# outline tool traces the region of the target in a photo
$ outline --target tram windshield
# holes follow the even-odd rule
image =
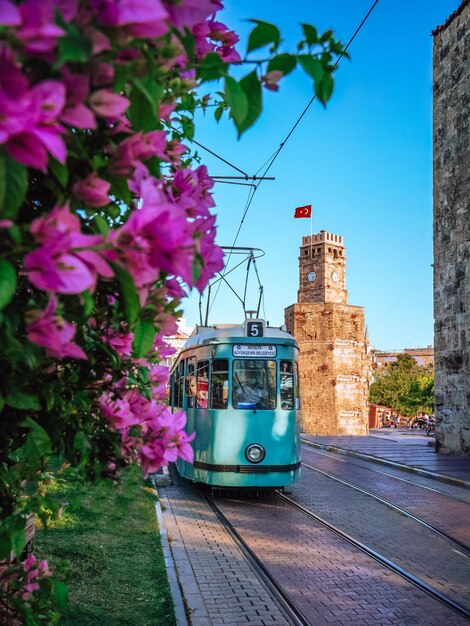
[[[251,408],[256,409],[266,409],[271,410],[276,408],[276,362],[267,360],[233,360],[233,372],[232,383],[233,393],[232,402],[234,408],[243,409]]]

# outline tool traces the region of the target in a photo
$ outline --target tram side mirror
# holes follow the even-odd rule
[[[196,396],[196,377],[193,375],[187,375],[185,381],[185,392],[188,397],[191,397]]]

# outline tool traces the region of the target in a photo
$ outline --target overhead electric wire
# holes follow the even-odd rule
[[[256,192],[287,142],[290,138],[310,107],[317,97],[315,93],[306,106],[289,131],[284,140],[280,144],[273,154],[256,173],[260,172],[266,164],[268,164],[258,182],[250,189],[246,205],[237,231],[231,247],[235,247],[237,241],[247,214],[250,208]],[[333,67],[336,67],[339,63],[371,14],[379,0],[374,0],[366,14],[347,43],[343,50],[336,60]],[[211,310],[220,289],[221,283],[220,281],[217,290],[209,309]],[[223,272],[222,277],[225,276],[231,257],[230,253]],[[218,155],[214,155],[223,160]],[[208,149],[201,146],[210,152]],[[231,166],[237,169],[235,166]]]

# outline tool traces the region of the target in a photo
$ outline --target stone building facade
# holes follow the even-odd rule
[[[306,433],[326,435],[366,435],[368,431],[368,400],[370,365],[363,307],[349,305],[346,287],[346,257],[342,236],[323,231],[302,238],[299,260],[299,287],[297,303],[285,309],[285,322],[288,332],[294,335],[300,346],[299,364],[303,427]]]
[[[469,124],[470,102],[470,1],[464,0],[446,22],[434,30],[433,71],[433,120],[434,248],[435,387],[436,433],[436,447],[437,451],[470,454],[470,206],[470,131]]]

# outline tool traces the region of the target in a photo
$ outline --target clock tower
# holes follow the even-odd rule
[[[299,260],[299,286],[297,303],[285,309],[285,322],[288,332],[294,335],[299,345],[299,368],[303,429],[306,433],[318,435],[366,435],[368,431],[368,394],[371,368],[363,307],[348,304],[348,293],[346,289],[346,257],[343,236],[323,231],[302,238]]]
[[[300,249],[299,264],[299,284],[298,303],[331,302],[343,304],[347,303],[348,296],[346,288],[346,260],[345,249],[342,236],[322,231],[320,233],[302,237],[302,245]]]

